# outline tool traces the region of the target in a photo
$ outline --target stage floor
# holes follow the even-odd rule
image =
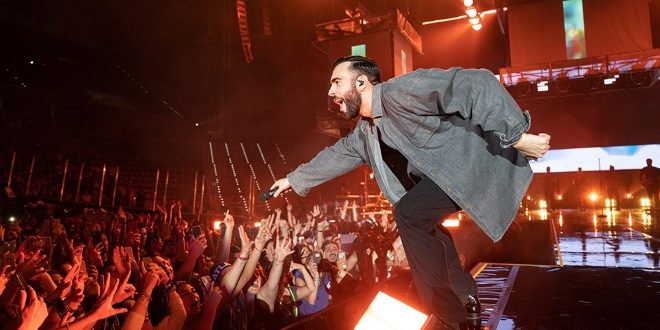
[[[479,287],[479,294],[482,305],[483,326],[488,329],[660,329],[660,288],[659,247],[657,216],[638,210],[611,211],[589,210],[580,212],[575,210],[561,210],[553,212],[531,211],[526,213],[530,221],[553,221],[558,235],[560,249],[556,266],[539,265],[479,264],[474,270]]]

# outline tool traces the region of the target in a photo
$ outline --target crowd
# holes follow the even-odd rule
[[[405,266],[405,259],[395,225],[386,213],[360,218],[357,205],[346,202],[335,210],[317,205],[307,212],[287,206],[284,211],[278,209],[265,219],[239,224],[228,211],[222,219],[187,220],[182,216],[181,203],[173,203],[167,210],[159,205],[157,212],[129,213],[120,208],[112,212],[102,209],[66,209],[60,205],[40,203],[26,204],[21,213],[5,217],[0,232],[2,243],[2,264],[0,275],[0,323],[7,329],[265,329],[278,328],[319,312],[387,278],[393,267]]]

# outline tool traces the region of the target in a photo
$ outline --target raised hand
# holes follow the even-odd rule
[[[263,250],[264,247],[268,241],[272,239],[272,234],[271,225],[270,223],[271,219],[269,219],[269,221],[267,225],[260,227],[254,242],[255,244],[255,248],[259,250]]]
[[[192,239],[190,245],[190,249],[189,253],[193,256],[197,258],[203,254],[207,247],[207,240],[203,234],[200,237]]]
[[[19,308],[21,311],[21,321],[18,329],[25,330],[37,329],[41,326],[48,315],[48,308],[42,297],[38,297],[36,293],[32,287],[28,286],[27,291],[23,290],[19,290]],[[26,301],[29,295],[29,303]]]
[[[112,302],[113,305],[121,302],[131,297],[135,294],[137,290],[132,284],[128,283],[131,273],[130,269],[122,279],[116,293],[113,297]]]
[[[238,228],[239,236],[241,243],[241,251],[245,253],[249,251],[254,243],[253,240],[252,242],[244,229],[242,225],[241,224]]]
[[[40,255],[41,249],[39,249],[28,258],[27,259],[21,251],[19,254],[17,265],[18,265],[15,271],[15,273],[22,275],[25,279],[29,279],[35,276],[47,272],[44,268],[48,263],[45,255]]]
[[[321,216],[321,211],[319,205],[314,205],[311,213],[314,218],[319,218],[317,217]]]
[[[221,288],[215,285],[212,285],[208,293],[207,294],[206,299],[204,304],[205,308],[209,308],[213,310],[215,310],[217,307],[222,301],[224,296],[223,291]]]
[[[101,281],[101,285],[98,289],[99,294],[99,298],[97,301],[96,308],[90,313],[93,318],[98,320],[107,318],[113,316],[117,314],[125,313],[128,311],[127,308],[120,308],[116,309],[112,307],[112,302],[117,291],[119,285],[119,281],[117,279],[113,279],[110,274],[106,274],[105,278]]]
[[[233,216],[229,214],[229,210],[227,210],[224,217],[223,221],[225,224],[227,228],[227,230],[230,230],[234,228],[235,224],[235,222]]]
[[[292,242],[290,238],[289,237],[285,237],[280,241],[279,237],[276,238],[274,261],[275,260],[276,261],[283,262],[286,257],[290,255],[294,252],[291,248]]]

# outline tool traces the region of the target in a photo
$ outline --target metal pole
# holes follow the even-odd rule
[[[205,174],[203,174],[202,177],[201,188],[199,205],[198,210],[198,218],[200,217],[203,211],[203,207],[204,203],[203,204],[204,199],[205,189]]]
[[[166,200],[168,187],[169,179],[169,174],[170,176],[169,169],[166,173],[165,184],[163,196],[163,207],[166,207]]]
[[[26,189],[25,194],[27,197],[29,194],[29,189],[31,182],[32,175],[35,162],[35,156],[34,153],[31,162],[28,178],[26,185]]]
[[[62,181],[61,185],[59,201],[61,202],[63,199],[64,190],[66,181],[66,177],[68,172],[68,167],[69,163],[68,159],[66,159],[64,168]]]
[[[155,211],[156,205],[157,194],[158,188],[159,179],[160,171],[158,168],[157,171],[155,181],[154,193],[152,207],[152,211]]]
[[[12,179],[14,166],[15,165],[16,151],[14,151],[12,157],[10,168],[10,170],[7,182],[7,187],[10,187]]]
[[[82,181],[85,164],[84,162],[83,162],[80,169],[77,187],[76,189],[75,202],[78,202],[79,200],[79,196],[81,184]]]
[[[119,166],[117,166],[116,169],[114,186],[112,198],[112,202],[111,204],[113,208],[115,205],[116,194],[118,182],[119,176]]]
[[[103,194],[104,185],[106,170],[106,164],[104,164],[103,167],[101,182],[99,194],[99,197],[98,206],[101,206],[102,202],[102,198]]]
[[[192,213],[195,214],[196,214],[197,191],[198,179],[198,173],[197,171],[195,172],[194,183],[193,199],[192,204]]]

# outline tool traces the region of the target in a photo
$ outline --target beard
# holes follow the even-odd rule
[[[342,98],[344,103],[346,107],[346,111],[344,114],[345,119],[349,120],[353,119],[357,117],[359,113],[361,105],[361,97],[359,93],[355,87],[354,87],[346,93]]]

